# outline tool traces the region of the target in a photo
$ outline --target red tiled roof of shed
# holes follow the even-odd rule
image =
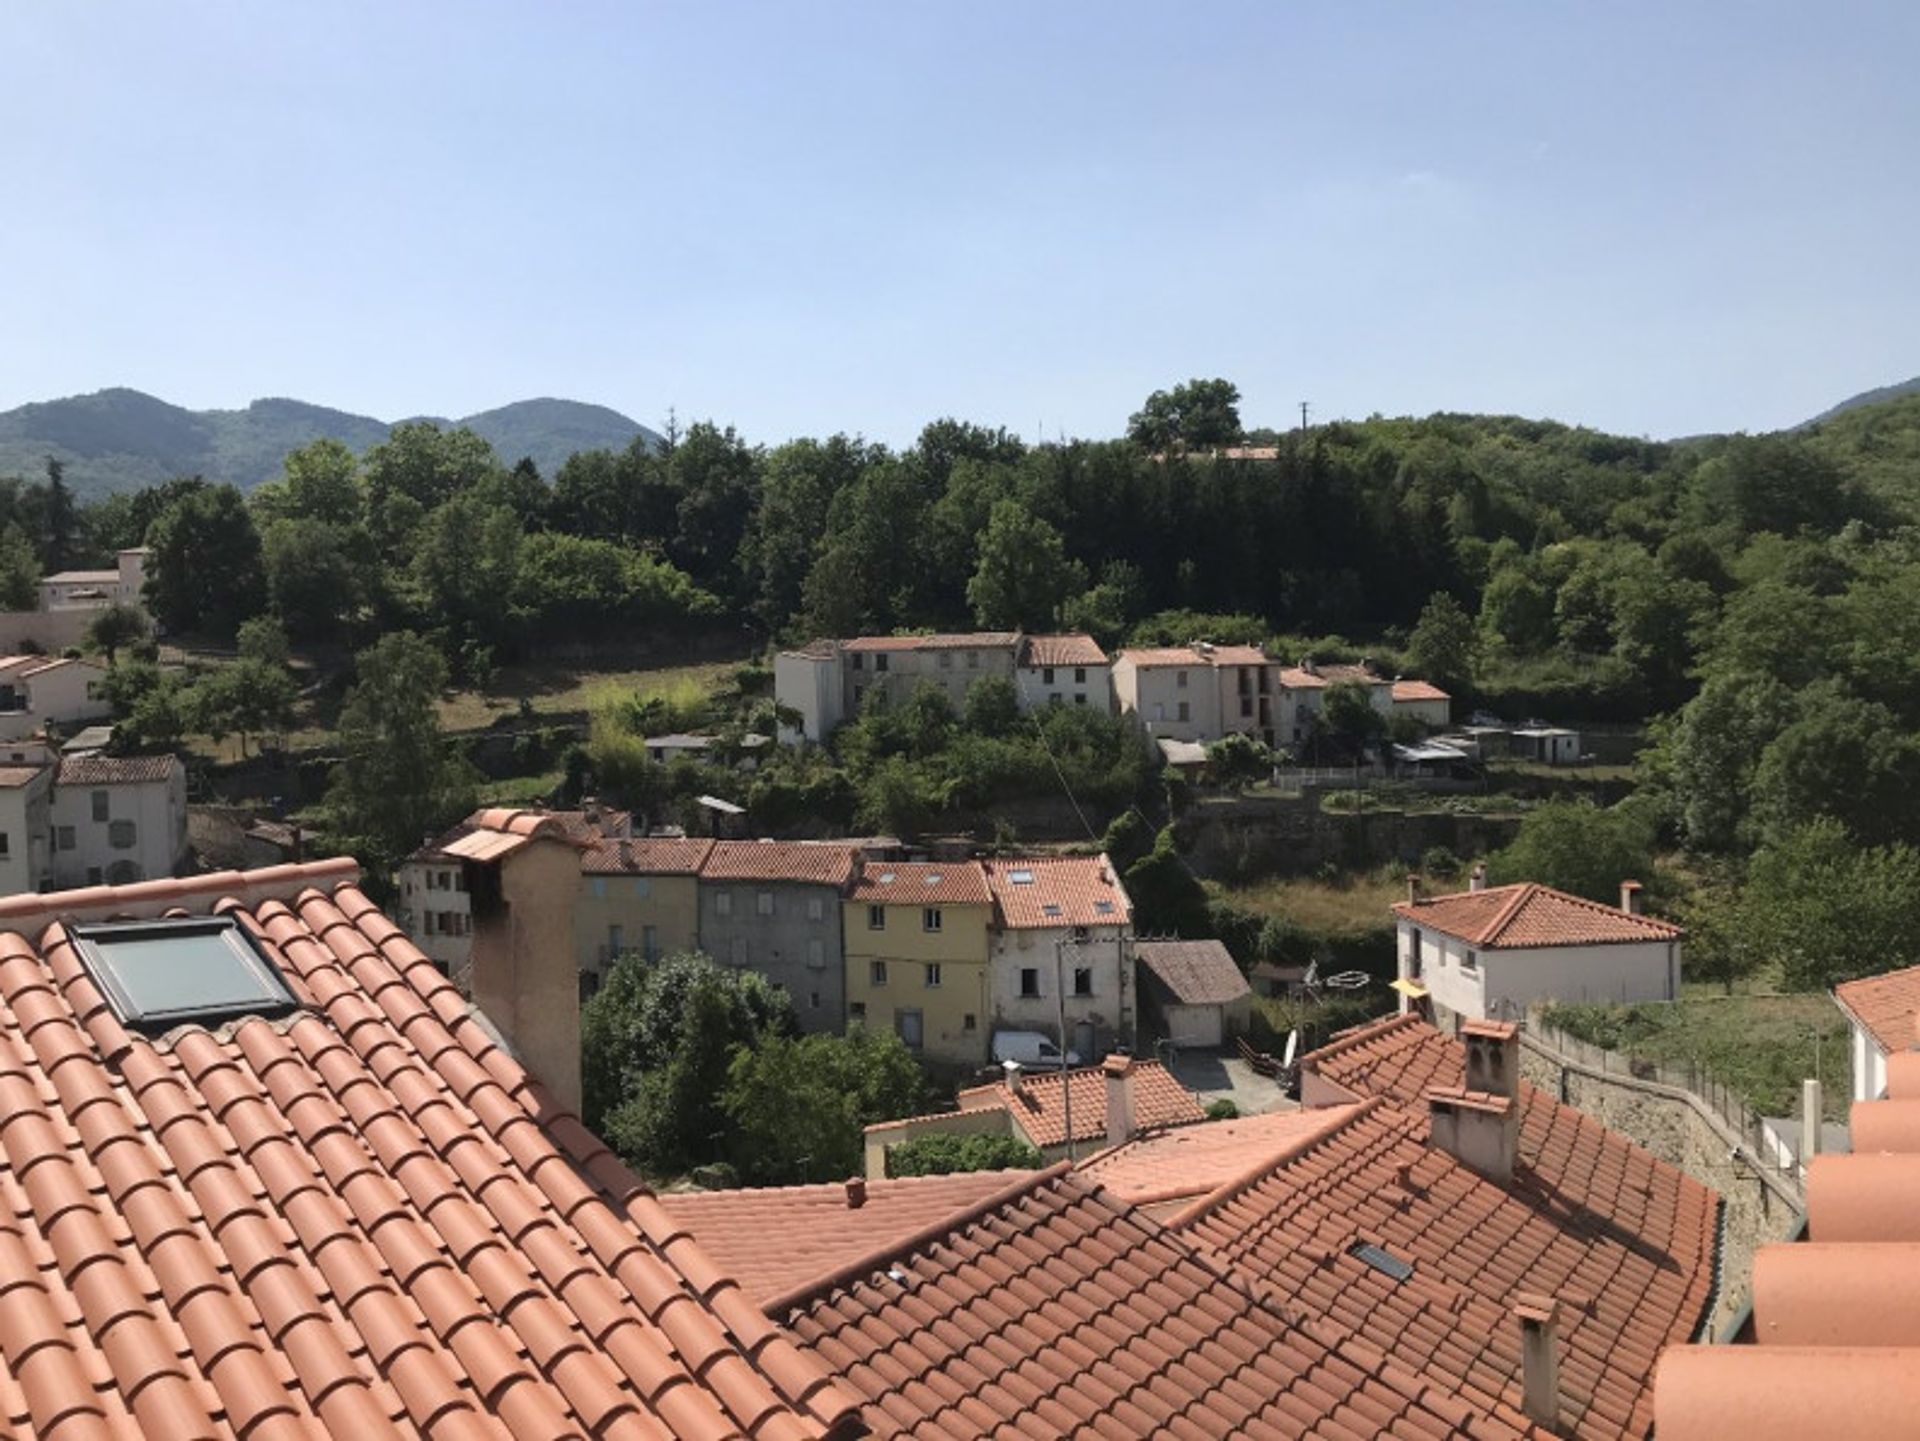
[[[1165,987],[1177,1005],[1203,1005],[1228,1003],[1250,995],[1250,986],[1224,944],[1215,939],[1188,941],[1136,941],[1134,948],[1136,960]]]
[[[1834,996],[1844,1011],[1866,1029],[1881,1049],[1890,1054],[1914,1049],[1916,1042],[1916,1017],[1920,1015],[1920,965],[1843,983],[1835,987]]]
[[[1097,1141],[1106,1135],[1106,1079],[1103,1067],[1095,1066],[1064,1072],[1052,1072],[1024,1074],[1017,1094],[1002,1081],[962,1090],[957,1100],[964,1111],[997,1104],[1008,1110],[1032,1145],[1043,1148],[1067,1142],[1065,1085],[1070,1085],[1075,1142]],[[1135,1127],[1142,1130],[1191,1124],[1206,1118],[1194,1096],[1159,1061],[1136,1061],[1131,1065]]]
[[[149,784],[166,782],[178,771],[185,771],[181,763],[174,755],[114,757],[99,753],[88,753],[61,758],[57,766],[56,783],[69,786],[97,786],[119,784]]]
[[[1397,917],[1455,937],[1482,949],[1527,948],[1679,940],[1686,934],[1679,926],[1576,896],[1535,882],[1521,883],[1397,903],[1392,908]]]
[[[550,1438],[562,1435],[789,1438],[845,1435],[856,1400],[777,1328],[643,1187],[511,1057],[432,964],[358,890],[350,861],[8,899],[0,908],[0,1430],[11,1435],[281,1436]],[[72,919],[161,913],[230,914],[281,971],[299,1006],[291,1016],[178,1027],[155,1039],[122,1025],[83,965],[70,928]]]
[[[868,1399],[863,1417],[877,1437],[952,1438],[1017,1437],[1104,1438],[1162,1436],[1188,1441],[1275,1441],[1304,1437],[1509,1437],[1533,1434],[1521,1418],[1485,1414],[1410,1371],[1377,1346],[1336,1341],[1322,1326],[1283,1315],[1185,1241],[1062,1167],[1044,1173],[995,1205],[960,1214],[909,1246],[880,1248],[772,1313]]]

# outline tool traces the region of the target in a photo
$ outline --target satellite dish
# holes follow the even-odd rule
[[[1294,1064],[1298,1048],[1299,1032],[1296,1028],[1289,1033],[1283,1056],[1282,1064],[1283,1068],[1290,1069]]]
[[[1353,970],[1335,974],[1327,979],[1324,983],[1328,988],[1346,991],[1362,989],[1369,983],[1369,976],[1363,971]]]

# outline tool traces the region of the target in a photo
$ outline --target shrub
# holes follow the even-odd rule
[[[1232,1099],[1223,1097],[1215,1100],[1206,1107],[1205,1112],[1207,1119],[1212,1121],[1236,1119],[1239,1115],[1238,1107]]]
[[[887,1172],[890,1177],[937,1175],[1000,1169],[1039,1169],[1043,1163],[1041,1152],[1017,1138],[1005,1135],[958,1135],[935,1133],[914,1138],[888,1149]]]

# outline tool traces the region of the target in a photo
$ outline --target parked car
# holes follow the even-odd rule
[[[1079,1066],[1082,1058],[1070,1049],[1063,1055],[1054,1041],[1043,1033],[1035,1031],[1003,1030],[995,1032],[992,1046],[994,1060],[1001,1063],[1012,1061],[1024,1066],[1046,1069]]]

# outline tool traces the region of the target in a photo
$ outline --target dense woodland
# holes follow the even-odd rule
[[[413,631],[427,644],[390,660],[425,685],[482,682],[502,660],[572,648],[745,632],[767,646],[825,635],[926,628],[1085,628],[1104,641],[1258,640],[1331,659],[1367,654],[1446,684],[1462,701],[1579,720],[1654,720],[1638,805],[1655,843],[1682,846],[1711,868],[1818,842],[1810,822],[1831,822],[1841,854],[1907,867],[1920,809],[1920,396],[1860,407],[1796,433],[1655,443],[1512,417],[1437,415],[1244,434],[1227,383],[1198,381],[1149,398],[1123,439],[1030,446],[1004,431],[941,419],[903,451],[842,435],[758,447],[728,427],[703,422],[621,451],[575,454],[551,477],[501,458],[473,433],[406,424],[361,456],[325,440],[288,455],[282,477],[247,494],[190,478],[77,506],[58,474],[0,482],[0,600],[27,605],[40,572],[105,561],[122,545],[152,545],[150,606],[167,631],[227,644],[252,620],[249,656],[270,667],[284,642],[337,668],[377,637]],[[1039,784],[1057,752],[1096,798],[1121,802],[1151,781],[1117,725],[1063,718],[1044,748],[994,695],[970,715],[927,704],[861,720],[830,760],[783,759],[758,784],[774,808],[821,808],[848,824],[898,822]],[[121,658],[127,711],[166,686],[133,647]],[[164,715],[131,739],[160,744],[195,718]],[[618,749],[609,737],[601,755],[618,780]],[[659,783],[634,765],[633,788]]]

